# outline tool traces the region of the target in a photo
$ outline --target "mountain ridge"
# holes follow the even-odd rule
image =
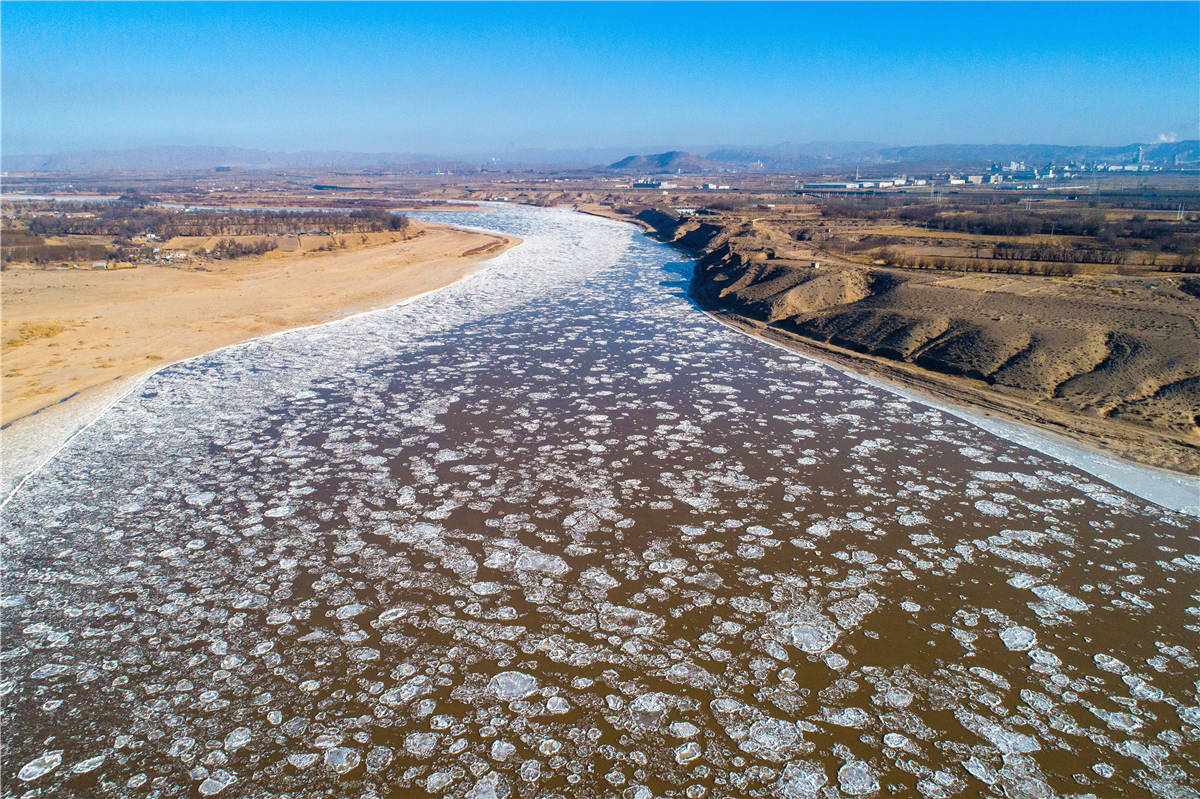
[[[275,151],[229,146],[165,145],[116,150],[69,151],[45,155],[3,155],[0,163],[6,172],[77,172],[207,170],[222,167],[246,169],[309,169],[330,168],[365,169],[420,165],[423,170],[449,169],[460,171],[503,165],[540,164],[605,172],[655,174],[715,171],[824,171],[863,166],[913,165],[928,169],[967,168],[997,162],[1023,161],[1038,164],[1083,161],[1130,164],[1142,161],[1169,166],[1200,166],[1200,139],[1173,142],[1133,143],[1125,145],[981,144],[949,144],[885,146],[869,142],[787,142],[771,145],[719,145],[691,150],[673,147],[657,152],[637,150],[604,166],[588,165],[585,160],[621,151],[614,148],[571,150],[510,149],[502,155],[479,154],[450,156],[413,152],[370,153],[336,150]]]
[[[686,151],[674,150],[666,152],[644,155],[630,155],[613,163],[606,168],[611,171],[667,174],[674,173],[711,171],[721,169],[723,165],[715,161]]]

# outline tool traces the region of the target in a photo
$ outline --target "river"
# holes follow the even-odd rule
[[[1199,527],[1195,518],[1148,502],[1055,458],[997,437],[964,419],[733,332],[698,311],[685,297],[691,265],[626,225],[562,210],[500,207],[435,215],[437,219],[518,235],[525,241],[470,279],[398,307],[242,344],[162,370],[86,429],[14,496],[3,515],[3,778],[7,795],[187,797],[592,796],[1193,796],[1200,778]]]

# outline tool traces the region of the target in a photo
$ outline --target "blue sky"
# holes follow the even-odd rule
[[[8,155],[171,144],[230,145],[288,150],[412,151],[445,154],[503,152],[506,147],[562,148],[864,140],[890,144],[1030,142],[1112,144],[1154,140],[1161,135],[1196,138],[1200,108],[1200,4],[982,4],[583,4],[249,4],[33,4],[4,2],[0,7],[2,29],[2,146]]]

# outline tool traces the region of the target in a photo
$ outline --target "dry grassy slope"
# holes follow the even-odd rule
[[[727,226],[690,220],[679,226],[659,227],[662,236],[702,253],[695,288],[701,298],[729,311],[815,341],[911,364],[938,373],[977,380],[1030,400],[1101,418],[1119,419],[1193,439],[1200,439],[1200,280],[1184,277],[1062,279],[1005,275],[983,275],[830,265],[812,269],[810,260],[799,260],[789,237],[753,221]]]

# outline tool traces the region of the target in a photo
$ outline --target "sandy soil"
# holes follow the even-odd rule
[[[481,268],[486,261],[519,240],[439,225],[414,223],[409,240],[392,242],[388,233],[359,248],[327,253],[271,253],[264,257],[207,263],[206,269],[148,266],[116,271],[8,269],[1,280],[3,349],[2,412],[6,444],[27,425],[50,409],[55,418],[80,422],[78,413],[63,414],[64,407],[95,408],[100,398],[112,396],[115,388],[163,365],[272,332],[324,322],[388,305],[452,283]]]

